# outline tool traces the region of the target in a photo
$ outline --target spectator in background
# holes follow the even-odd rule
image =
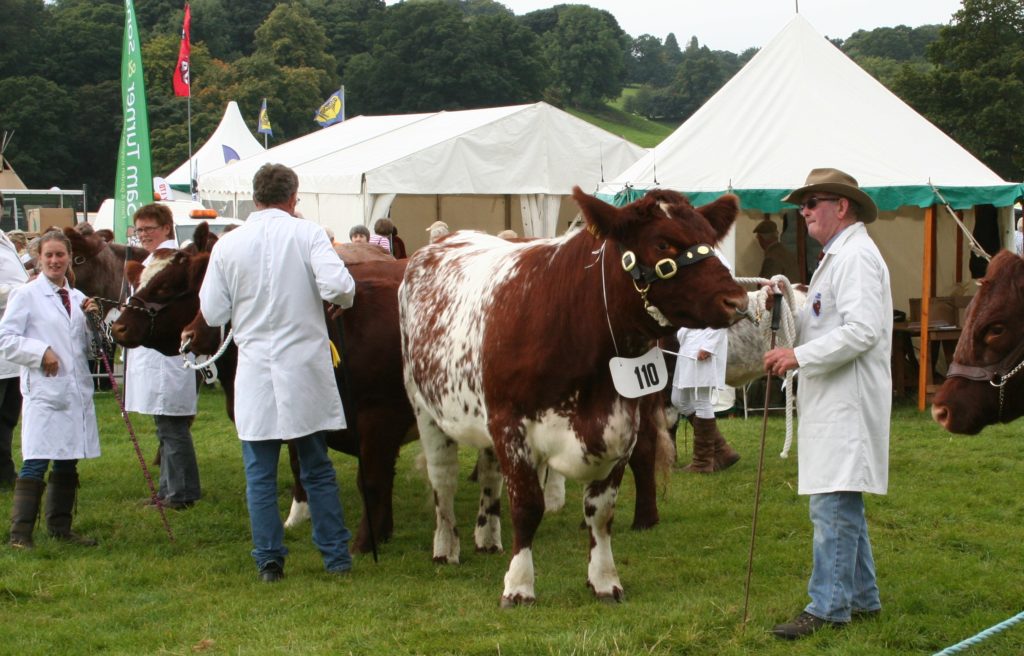
[[[766,218],[757,224],[753,231],[761,248],[765,252],[759,276],[768,279],[775,275],[781,274],[794,283],[803,282],[795,256],[779,241],[779,233],[775,223]]]
[[[352,243],[368,243],[370,238],[370,233],[367,227],[363,225],[355,225],[349,232],[349,238]]]
[[[20,389],[20,378],[21,366],[0,360],[0,488],[5,490],[14,486],[16,477],[12,448],[14,430],[19,420],[22,401]],[[24,251],[26,243],[24,233],[20,231],[12,231],[6,235],[0,229],[0,318],[3,314],[10,294],[27,282],[28,276],[19,253]],[[0,194],[0,219],[3,219],[3,198]],[[14,241],[20,237],[21,248]]]
[[[1018,215],[1016,223],[1015,240],[1015,251],[1018,256],[1024,255],[1024,216]],[[1015,213],[1021,211],[1015,209]]]
[[[139,238],[136,234],[136,229],[134,225],[132,225],[127,227],[126,232],[126,240],[125,245],[135,247],[140,247],[141,243]]]
[[[374,224],[374,234],[370,236],[369,243],[377,245],[390,254],[392,253],[390,237],[394,231],[394,225],[389,218],[379,218]]]
[[[500,238],[508,240],[517,239],[518,235],[516,231],[510,229],[506,229],[498,233],[496,236]]]
[[[449,234],[449,226],[443,221],[438,220],[431,224],[426,230],[429,234],[430,242],[436,242],[444,236]]]
[[[406,248],[403,240],[398,237],[398,230],[396,225],[393,229],[391,236],[391,254],[397,259],[403,259],[407,258]]]
[[[19,258],[23,265],[29,261],[31,257],[28,253],[27,247],[28,241],[27,237],[24,231],[15,229],[7,232],[7,236],[14,245],[16,247]],[[2,209],[0,209],[0,218],[2,218]]]
[[[340,242],[336,242],[334,230],[325,226],[324,229],[333,247],[334,246],[338,246]]]

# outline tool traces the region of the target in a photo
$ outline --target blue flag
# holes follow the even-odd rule
[[[339,91],[334,93],[323,103],[314,116],[315,121],[322,127],[327,127],[336,123],[343,121],[345,117],[344,110],[344,86]]]
[[[258,116],[258,128],[257,133],[273,136],[272,129],[267,110],[267,102],[265,97],[263,100],[261,109]]]
[[[222,148],[225,162],[226,164],[231,162],[236,161],[241,159],[237,151],[229,146],[222,144]]]

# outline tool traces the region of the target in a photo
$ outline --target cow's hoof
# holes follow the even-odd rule
[[[492,545],[484,547],[478,546],[477,545],[476,550],[478,553],[495,554],[499,554],[503,552],[503,548],[499,545]]]
[[[536,601],[534,597],[526,597],[520,594],[517,594],[510,597],[502,595],[500,602],[500,608],[505,609],[509,609],[521,606],[530,606],[534,605]]]
[[[598,592],[588,580],[587,586],[593,593],[598,600],[603,603],[619,603],[624,601],[625,597],[623,589],[618,586],[614,586],[609,592]]]

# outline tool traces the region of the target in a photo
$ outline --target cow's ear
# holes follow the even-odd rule
[[[580,208],[589,228],[599,236],[608,235],[612,233],[619,222],[620,216],[619,209],[599,199],[584,192],[577,186],[573,188],[573,197]]]
[[[125,263],[124,273],[132,287],[137,288],[144,268],[141,263],[133,260],[130,260]]]
[[[192,289],[198,290],[201,286],[205,276],[209,260],[209,253],[200,253],[192,257],[189,267],[189,278]]]
[[[736,220],[739,210],[739,198],[732,194],[726,194],[712,202],[696,209],[709,223],[715,232],[718,240],[724,238]]]
[[[196,228],[193,234],[192,239],[196,247],[198,252],[207,252],[210,250],[207,244],[210,234],[209,223],[203,220]]]

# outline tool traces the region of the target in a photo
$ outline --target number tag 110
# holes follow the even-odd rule
[[[661,349],[656,346],[639,358],[628,358],[614,357],[610,359],[609,366],[615,388],[620,395],[629,398],[636,398],[660,391],[665,388],[669,381],[666,364]]]

